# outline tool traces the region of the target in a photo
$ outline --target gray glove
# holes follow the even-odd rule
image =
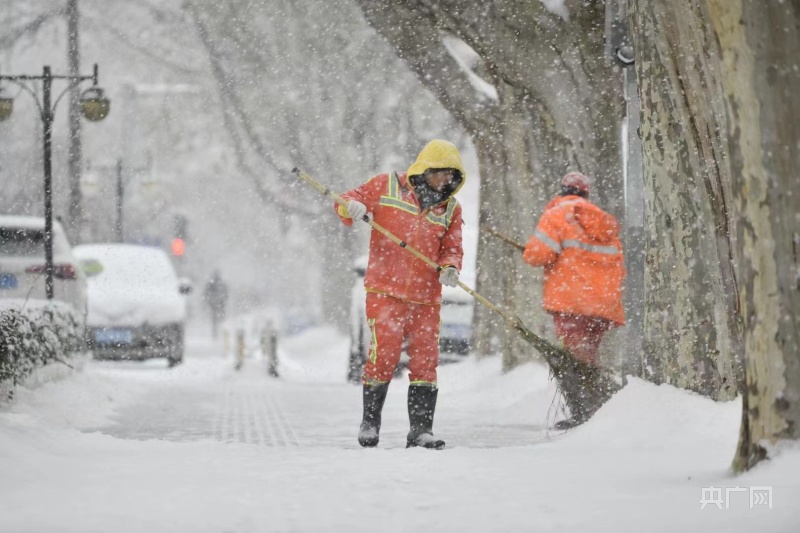
[[[454,266],[448,266],[441,270],[439,278],[440,283],[444,285],[452,287],[456,287],[458,283],[459,279],[459,272]]]
[[[354,220],[362,220],[364,216],[368,212],[366,206],[362,203],[355,200],[350,200],[347,204],[347,210],[350,217]]]

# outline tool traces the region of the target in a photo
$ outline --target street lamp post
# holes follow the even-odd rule
[[[124,198],[123,167],[123,162],[122,158],[118,158],[116,165],[116,185],[117,189],[116,200],[116,211],[117,219],[116,230],[117,242],[122,243],[124,238],[124,218],[123,214]]]
[[[0,75],[0,81],[6,80],[16,84],[32,96],[38,108],[43,125],[44,204],[45,212],[44,242],[45,248],[45,287],[47,300],[53,299],[53,278],[54,272],[53,261],[52,210],[52,130],[55,110],[60,100],[68,90],[84,81],[92,80],[94,85],[81,96],[81,111],[85,118],[92,121],[103,120],[110,110],[110,103],[98,86],[98,67],[95,63],[93,74],[85,76],[53,75],[49,66],[44,66],[42,75]],[[52,103],[52,84],[55,79],[69,80],[69,86]],[[0,121],[9,117],[13,106],[11,98],[1,98]],[[42,102],[40,103],[34,91],[24,83],[26,81],[42,81]]]
[[[125,216],[124,218],[125,197],[129,186],[132,180],[131,173],[135,173],[147,171],[151,171],[152,165],[151,157],[148,152],[148,161],[146,166],[134,167],[125,164],[123,157],[118,157],[114,165],[91,165],[91,169],[103,172],[109,172],[113,170],[115,174],[115,196],[114,200],[115,210],[115,214],[114,235],[117,242],[124,243]],[[127,172],[128,178],[124,178]]]
[[[637,86],[633,41],[628,23],[628,9],[626,0],[607,0],[605,4],[606,16],[606,33],[605,52],[624,72],[623,82],[625,103],[625,135],[623,139],[623,176],[625,204],[623,243],[625,254],[626,277],[623,303],[627,320],[626,353],[622,366],[624,374],[643,376],[646,362],[643,357],[644,327],[644,315],[643,311],[645,275],[644,187],[642,145],[639,133],[641,104]]]

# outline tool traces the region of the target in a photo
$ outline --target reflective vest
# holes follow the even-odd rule
[[[405,199],[401,192],[401,187],[400,180],[396,172],[392,172],[388,180],[388,186],[385,195],[380,197],[380,205],[404,210],[414,215],[418,215],[420,211],[418,203],[409,201],[408,194]],[[436,215],[436,209],[430,209],[426,215],[426,219],[430,222],[448,228],[452,220],[453,214],[458,204],[457,200],[453,196],[445,203],[446,207],[443,215]]]
[[[620,324],[626,323],[622,302],[622,284],[625,276],[624,259],[619,233],[619,224],[615,218],[587,200],[577,196],[564,196],[552,200],[546,207],[525,249],[523,257],[531,266],[544,266],[543,305],[547,311],[602,317]]]
[[[462,243],[462,221],[461,207],[455,198],[451,197],[440,204],[421,212],[418,200],[404,173],[390,173],[376,176],[360,186],[341,195],[346,200],[356,200],[365,204],[374,221],[441,266],[453,266],[461,271],[463,254]],[[441,285],[438,279],[438,272],[421,261],[380,233],[372,230],[370,244],[370,257],[364,283],[367,291],[387,294],[400,299],[418,303],[435,304],[441,302]],[[335,209],[345,225],[350,225],[354,222],[347,216],[346,211]]]

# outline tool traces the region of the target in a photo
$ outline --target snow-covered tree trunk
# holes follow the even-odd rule
[[[500,83],[500,104],[494,111],[495,118],[486,129],[473,137],[479,160],[480,173],[482,177],[480,193],[480,220],[476,222],[482,226],[494,228],[508,235],[519,236],[520,241],[535,214],[529,201],[531,191],[522,196],[518,177],[527,176],[534,190],[542,188],[541,177],[532,173],[530,145],[533,141],[524,107],[511,85]],[[541,271],[530,269],[524,271],[518,251],[492,236],[483,233],[479,236],[477,289],[491,301],[511,309],[525,317],[529,327],[535,328],[540,333],[544,333],[544,321],[540,311],[541,293]],[[531,347],[507,329],[503,321],[487,307],[478,304],[475,310],[475,330],[476,348],[481,355],[501,353],[503,357],[503,368],[509,369],[531,357]]]
[[[797,64],[800,47],[800,4],[796,2],[761,2],[753,0],[707,0],[712,21],[722,52],[722,79],[729,120],[727,132],[730,140],[737,242],[740,258],[738,273],[746,369],[746,390],[739,446],[733,466],[738,470],[748,469],[769,454],[767,447],[782,439],[800,439],[800,218],[800,195],[797,190],[800,179],[800,71]]]
[[[733,270],[733,248],[730,237],[731,175],[727,155],[726,119],[720,79],[719,46],[707,22],[708,18],[703,2],[663,2],[659,0],[632,0],[630,17],[636,52],[636,68],[642,107],[640,130],[644,156],[646,253],[644,339],[646,377],[656,382],[668,382],[716,398],[732,398],[742,375],[738,360],[740,332],[736,303],[736,281]]]
[[[594,178],[597,202],[620,216],[623,201],[619,127],[623,116],[621,76],[603,56],[603,2],[568,1],[556,12],[550,12],[542,2],[458,2],[454,0],[400,2],[357,0],[370,24],[386,38],[409,67],[471,135],[479,157],[482,182],[480,224],[492,226],[523,242],[532,232],[545,204],[556,191],[559,178],[569,170],[580,170]],[[524,265],[519,254],[491,236],[481,235],[478,252],[478,291],[498,304],[515,310],[532,329],[542,333],[551,321],[541,310],[541,273]],[[483,354],[502,352],[506,369],[531,356],[531,347],[516,338],[488,309],[476,308],[476,349]],[[479,60],[469,65],[451,49],[453,37],[469,45]],[[486,91],[487,81],[494,91]]]

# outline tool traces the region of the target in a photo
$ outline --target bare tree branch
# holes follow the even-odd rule
[[[59,9],[42,14],[36,17],[32,20],[17,28],[11,30],[8,34],[0,35],[0,49],[9,48],[13,47],[19,40],[27,35],[36,34],[48,21],[66,15],[66,7]]]
[[[123,44],[137,53],[142,55],[155,62],[164,65],[174,72],[196,77],[200,76],[204,73],[200,70],[188,68],[184,65],[165,59],[164,55],[152,50],[152,47],[147,47],[138,45],[135,40],[128,35],[105,20],[100,21],[91,16],[86,15],[82,15],[81,20],[85,21],[92,28],[99,31],[105,32],[115,37],[117,41]]]
[[[290,170],[277,163],[270,155],[253,130],[252,126],[244,111],[242,102],[232,85],[222,65],[219,52],[210,38],[206,27],[195,7],[188,3],[184,6],[194,18],[201,41],[207,51],[213,75],[216,80],[222,104],[225,123],[233,142],[239,168],[250,180],[261,200],[274,205],[281,209],[282,213],[298,212],[307,215],[314,215],[315,213],[300,205],[279,197],[276,193],[268,190],[261,179],[262,172],[255,172],[247,163],[244,157],[244,149],[242,137],[238,130],[237,123],[244,131],[247,139],[258,156],[277,174],[290,175]]]
[[[466,130],[474,133],[482,129],[486,122],[487,104],[479,99],[466,74],[444,45],[441,36],[442,25],[437,23],[437,19],[425,2],[413,1],[399,3],[388,0],[356,0],[370,24],[391,43],[399,55],[427,88],[432,91],[442,104]]]

